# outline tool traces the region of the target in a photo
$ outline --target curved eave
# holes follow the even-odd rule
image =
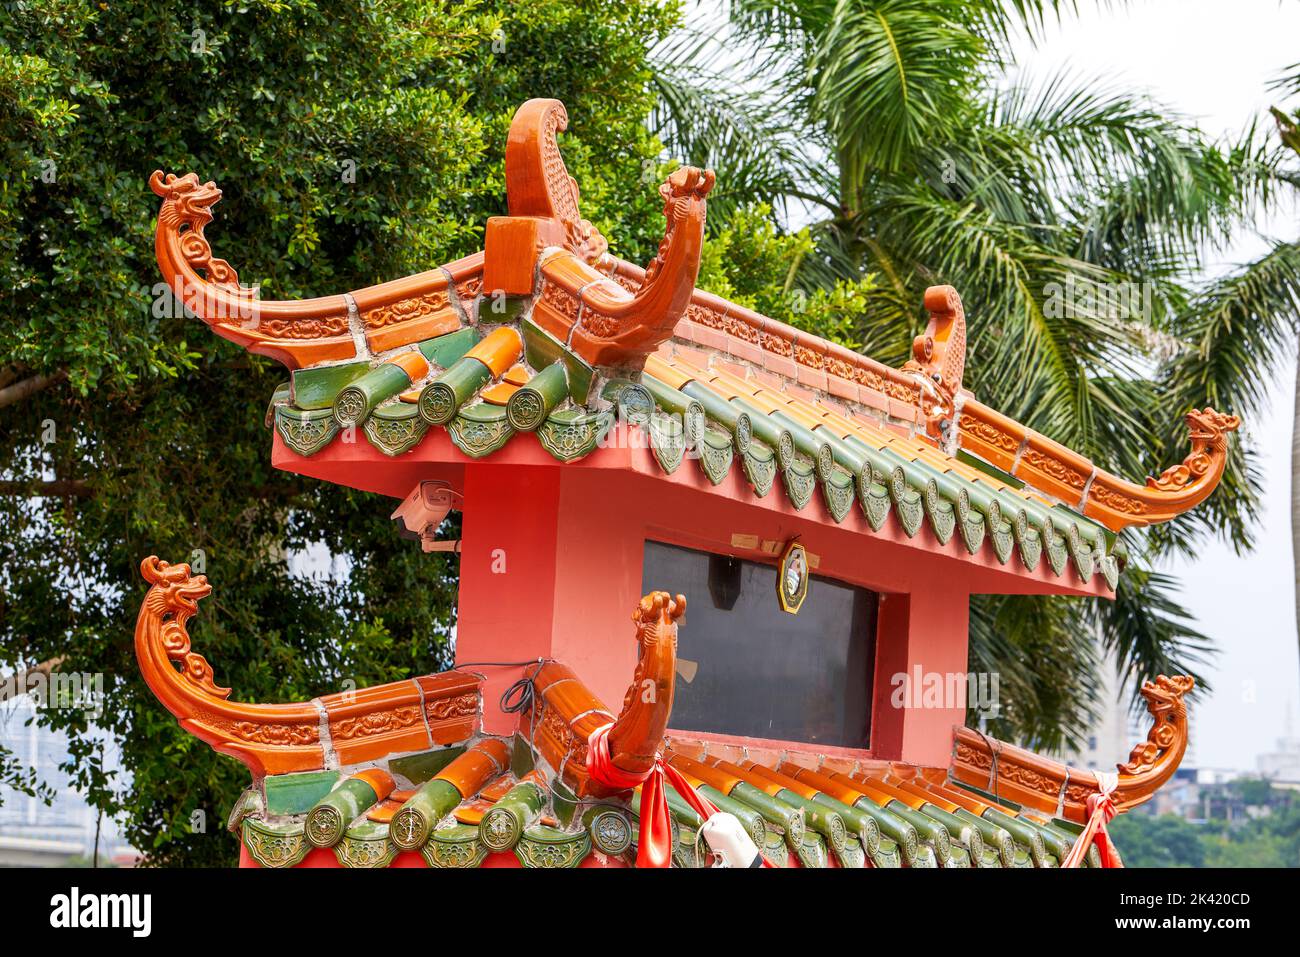
[[[959,446],[1114,531],[1166,522],[1202,503],[1217,487],[1226,466],[1228,434],[1240,426],[1239,418],[1209,410],[1192,410],[1185,416],[1193,448],[1183,462],[1140,486],[1097,467],[1090,460],[969,397],[958,412]]]

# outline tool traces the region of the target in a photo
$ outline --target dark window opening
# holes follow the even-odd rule
[[[857,748],[868,748],[878,595],[874,592],[813,575],[809,595],[796,616],[780,610],[774,566],[653,542],[645,543],[643,589],[685,594],[688,611],[678,637],[678,668],[671,728]]]

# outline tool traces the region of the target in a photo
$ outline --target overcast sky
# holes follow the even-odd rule
[[[1300,679],[1294,614],[1289,513],[1293,360],[1284,361],[1267,418],[1245,424],[1253,443],[1265,453],[1266,509],[1256,551],[1243,559],[1221,544],[1209,545],[1195,561],[1180,561],[1170,566],[1185,585],[1184,601],[1193,609],[1203,630],[1214,638],[1222,653],[1206,672],[1215,690],[1194,712],[1194,754],[1199,766],[1254,769],[1256,753],[1272,749],[1283,731],[1289,702],[1294,726],[1300,723]],[[1117,8],[1084,7],[1079,15],[1052,29],[1036,48],[1025,42],[1019,66],[1033,76],[1041,76],[1064,63],[1135,90],[1147,90],[1153,98],[1196,120],[1210,134],[1232,134],[1241,131],[1252,116],[1264,114],[1277,100],[1266,85],[1284,68],[1300,60],[1300,3],[1274,0],[1148,0]],[[1266,248],[1263,238],[1244,234],[1225,257],[1228,261],[1252,259]],[[1300,221],[1289,215],[1275,217],[1263,227],[1280,238],[1300,237]]]

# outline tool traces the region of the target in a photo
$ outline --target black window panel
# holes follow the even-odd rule
[[[678,634],[679,671],[670,726],[674,728],[856,748],[868,747],[878,594],[814,575],[809,594],[797,615],[782,612],[776,593],[777,567],[649,541],[644,551],[643,588],[684,594],[688,600],[685,622]],[[697,669],[690,682],[683,675],[693,664]]]

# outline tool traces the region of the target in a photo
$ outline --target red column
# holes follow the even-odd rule
[[[871,749],[875,757],[943,768],[949,764],[953,726],[965,723],[964,703],[949,694],[955,687],[964,689],[966,683],[953,677],[967,674],[969,594],[957,583],[936,583],[924,592],[882,594],[879,616]],[[938,681],[938,703],[934,699],[933,681]]]
[[[552,613],[554,602],[556,530],[559,518],[560,478],[558,469],[472,465],[465,470],[456,648],[456,664],[492,661],[516,661],[551,655]],[[477,668],[487,677],[484,686],[484,731],[499,734],[514,732],[517,717],[503,714],[497,705],[502,694],[526,669],[494,667]]]
[[[627,497],[627,484],[638,478],[593,470],[470,465],[465,474],[456,664],[552,657],[567,663],[613,712],[617,713],[637,661],[631,615],[641,592],[644,523]],[[484,667],[484,731],[505,734],[515,730],[517,718],[499,711],[500,695],[527,670],[523,668]]]

